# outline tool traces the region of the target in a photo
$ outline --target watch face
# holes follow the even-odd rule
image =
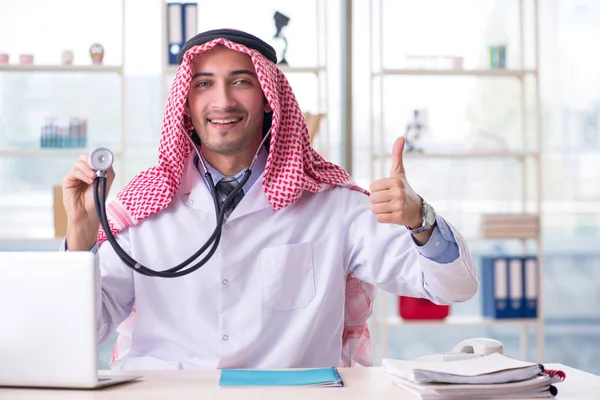
[[[428,204],[427,204],[425,208],[425,213],[426,213],[425,217],[426,223],[427,225],[432,226],[435,222],[435,213],[432,207]]]

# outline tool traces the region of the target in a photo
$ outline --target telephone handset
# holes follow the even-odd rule
[[[494,353],[498,353],[503,354],[503,344],[496,340],[489,338],[471,338],[463,341],[457,344],[451,353],[442,353],[434,354],[418,358],[414,361],[455,361],[480,357]]]

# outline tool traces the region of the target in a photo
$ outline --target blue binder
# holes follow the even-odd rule
[[[537,318],[538,276],[537,257],[529,257],[483,257],[482,262],[482,291],[483,313],[486,318]]]
[[[538,298],[539,294],[538,279],[539,270],[537,257],[525,257],[523,264],[524,297],[524,302],[525,318],[537,318],[538,314]]]
[[[522,257],[510,257],[508,260],[508,308],[509,318],[525,318],[525,313],[524,279],[523,268],[524,263]]]
[[[490,318],[511,318],[511,313],[509,309],[508,298],[508,258],[502,257],[483,257],[482,262],[482,288],[483,316]]]
[[[166,44],[167,42],[167,59],[169,65],[177,65],[177,57],[185,42],[197,33],[197,3],[167,3],[166,17],[167,37]]]

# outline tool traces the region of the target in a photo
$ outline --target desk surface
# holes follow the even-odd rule
[[[110,374],[129,374],[144,375],[141,380],[96,390],[23,389],[0,388],[0,399],[62,400],[121,399],[133,400],[174,399],[182,400],[223,399],[265,400],[274,399],[283,400],[309,399],[380,400],[391,399],[398,400],[415,398],[393,384],[391,379],[383,374],[382,368],[355,368],[339,369],[345,384],[344,388],[293,388],[289,387],[249,388],[222,388],[218,386],[220,371],[216,370],[190,371],[101,371]],[[559,392],[556,400],[588,399],[593,398],[600,392],[600,377],[559,364],[545,364],[546,368],[564,370],[567,376],[566,380],[557,385]]]

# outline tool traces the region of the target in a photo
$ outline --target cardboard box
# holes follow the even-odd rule
[[[63,237],[66,235],[67,221],[67,216],[66,211],[63,204],[62,186],[54,186],[53,190],[54,208],[53,206],[55,238]]]

